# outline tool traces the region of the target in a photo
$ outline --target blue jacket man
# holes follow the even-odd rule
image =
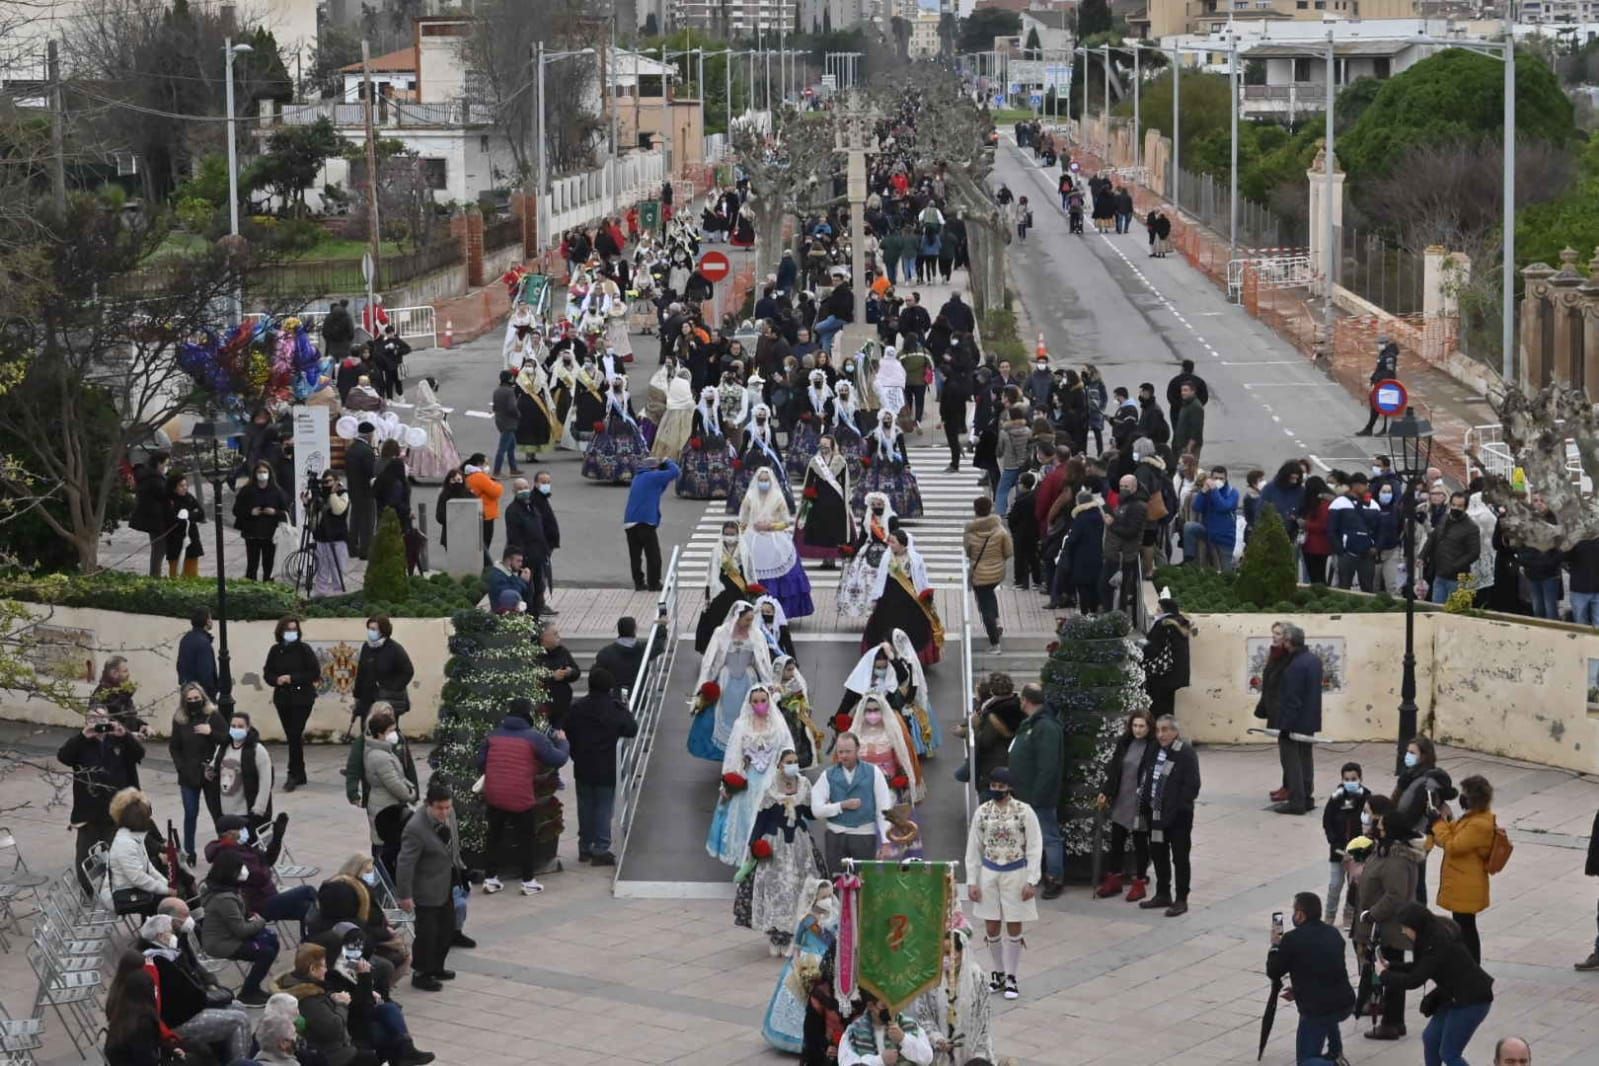
[[[1373,592],[1377,550],[1377,536],[1382,517],[1379,505],[1367,496],[1368,481],[1363,474],[1357,473],[1350,477],[1345,494],[1333,500],[1329,510],[1329,533],[1337,558],[1337,583],[1340,588],[1350,588],[1358,576],[1362,591]]]
[[[1321,661],[1307,646],[1303,628],[1285,623],[1284,630],[1289,652],[1289,660],[1282,676],[1278,717],[1279,733],[1279,752],[1289,793],[1287,801],[1272,809],[1279,813],[1302,814],[1311,811],[1314,792],[1313,769],[1313,742],[1297,740],[1293,736],[1311,737],[1322,728],[1322,695],[1323,669]]]
[[[657,532],[661,519],[661,498],[680,474],[680,469],[674,461],[651,458],[644,461],[633,477],[625,507],[623,521],[635,591],[661,590],[661,558]]]
[[[191,682],[200,684],[209,699],[214,702],[218,694],[218,673],[216,657],[210,632],[211,616],[209,608],[199,607],[191,615],[191,630],[181,638],[177,649],[176,664],[179,688]]]
[[[485,570],[483,574],[490,610],[501,608],[501,596],[508,591],[514,592],[524,605],[531,603],[533,598],[531,575],[523,565],[524,555],[520,546],[513,544],[505,548],[502,555],[502,562]]]
[[[1212,548],[1220,569],[1229,570],[1236,541],[1236,521],[1240,500],[1240,493],[1227,482],[1226,468],[1215,468],[1203,490],[1193,496],[1193,512],[1203,526],[1205,537]]]

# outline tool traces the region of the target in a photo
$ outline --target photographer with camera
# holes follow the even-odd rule
[[[84,728],[66,741],[58,751],[58,760],[73,772],[73,803],[68,824],[76,831],[75,870],[86,897],[92,895],[93,889],[83,869],[84,860],[96,843],[110,844],[117,828],[110,812],[111,800],[120,789],[138,786],[137,764],[144,758],[145,749],[136,736],[120,722],[112,720],[103,706],[90,706]]]
[[[306,520],[304,536],[309,536],[315,546],[314,588],[306,590],[316,595],[337,595],[346,591],[345,572],[349,557],[348,545],[351,500],[343,484],[332,470],[325,470],[317,480],[307,479],[307,488],[302,494],[301,501]]]

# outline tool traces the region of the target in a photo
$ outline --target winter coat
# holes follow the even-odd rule
[[[1322,726],[1322,692],[1323,670],[1319,658],[1306,647],[1292,651],[1282,676],[1278,718],[1278,727],[1282,732],[1308,736],[1318,733]]]
[[[1273,479],[1261,488],[1261,507],[1269,505],[1275,509],[1286,528],[1291,539],[1298,533],[1299,518],[1305,503],[1305,493],[1302,485],[1281,486]]]
[[[214,701],[218,691],[218,679],[217,664],[211,635],[203,629],[191,628],[180,640],[177,652],[176,669],[180,688],[191,682],[199,684],[204,690],[208,698]]]
[[[542,769],[557,769],[568,761],[570,750],[566,739],[555,740],[536,730],[527,719],[517,715],[510,715],[486,738],[480,747],[476,764],[484,776],[483,801],[491,809],[521,814],[532,809],[535,803],[534,779]]]
[[[168,527],[168,491],[165,476],[153,464],[144,463],[135,468],[134,481],[135,506],[129,520],[130,528],[151,536],[163,535]]]
[[[610,692],[592,692],[572,702],[564,718],[563,730],[567,736],[568,749],[576,783],[599,786],[615,786],[617,744],[621,739],[638,736],[639,724],[627,707]]]
[[[1031,432],[1028,423],[1024,420],[1012,420],[1004,423],[1000,428],[996,450],[996,460],[1002,470],[1020,469],[1025,467],[1030,457]]]
[[[1476,914],[1490,907],[1490,876],[1485,866],[1495,838],[1496,820],[1491,810],[1469,810],[1453,821],[1440,819],[1432,825],[1432,840],[1444,853],[1436,902],[1441,909],[1460,914]]]
[[[1570,571],[1570,592],[1575,593],[1599,593],[1599,537],[1580,542],[1567,552],[1566,561]]]
[[[1109,524],[1105,528],[1102,556],[1104,560],[1115,559],[1124,564],[1138,559],[1147,522],[1147,503],[1136,497],[1129,497],[1122,500]]]
[[[1403,770],[1398,778],[1394,792],[1395,802],[1394,812],[1388,818],[1391,835],[1420,836],[1429,832],[1429,808],[1436,808],[1439,800],[1447,801],[1455,798],[1457,794],[1448,773],[1437,767]]]
[[[278,526],[288,522],[289,501],[287,495],[280,487],[270,482],[264,487],[252,480],[237,492],[233,511],[235,526],[246,540],[272,540]],[[271,508],[274,513],[269,515],[251,513],[258,508]]]
[[[274,771],[267,750],[261,741],[258,731],[251,726],[239,751],[239,759],[243,796],[253,817],[252,824],[257,820],[263,823],[272,820],[272,798],[274,783]],[[221,797],[222,764],[231,744],[231,739],[225,731],[218,741],[211,758],[211,774],[205,784],[204,793],[207,807],[214,820],[222,816]]]
[[[1192,497],[1192,507],[1197,520],[1204,525],[1207,540],[1214,548],[1230,553],[1236,543],[1236,519],[1239,502],[1239,491],[1229,485],[1224,484],[1209,490],[1195,493]]]
[[[80,731],[70,736],[58,751],[57,760],[72,769],[72,787],[73,801],[68,822],[74,826],[86,824],[103,827],[112,825],[109,809],[110,800],[120,789],[138,786],[138,765],[146,752],[137,737],[130,733],[119,737],[109,733],[90,738]]]
[[[282,974],[274,983],[276,991],[289,993],[298,1001],[300,1017],[304,1020],[304,1040],[325,1058],[329,1066],[346,1066],[357,1057],[358,1051],[349,1032],[348,1021],[349,1008],[335,1002],[324,983],[296,972]]]
[[[971,564],[971,584],[978,587],[999,585],[1004,579],[1008,560],[1012,557],[1013,547],[1010,535],[1004,528],[998,515],[990,514],[974,519],[966,524],[963,540],[964,551]]]
[[[994,768],[1007,766],[1010,745],[1023,719],[1018,695],[995,696],[984,703],[976,728],[976,734],[973,741],[976,765],[976,784],[979,789],[985,788]]]
[[[201,926],[201,945],[206,954],[214,958],[230,959],[266,927],[266,920],[258,915],[253,917],[249,915],[243,898],[237,886],[219,887],[208,882],[202,892],[205,919]]]
[[[1162,794],[1160,826],[1191,826],[1194,810],[1201,787],[1200,769],[1197,754],[1186,739],[1178,738],[1165,750],[1170,766]],[[1149,825],[1155,825],[1153,804],[1154,772],[1159,763],[1160,747],[1157,742],[1154,753],[1142,767],[1139,794],[1139,811]]]
[[[1306,922],[1286,932],[1280,943],[1272,948],[1267,958],[1267,977],[1275,981],[1287,976],[1291,978],[1297,1008],[1303,1017],[1346,1017],[1354,1006],[1356,997],[1349,980],[1344,939],[1336,928],[1321,920]]]
[[[401,845],[397,866],[396,891],[400,899],[412,899],[419,906],[444,906],[450,903],[458,869],[463,869],[459,849],[459,832],[452,812],[447,823],[438,823],[424,807],[409,819],[402,832]]]
[[[1343,858],[1348,843],[1364,833],[1361,816],[1371,795],[1370,791],[1363,786],[1353,792],[1346,791],[1340,783],[1324,807],[1322,821],[1324,834],[1329,846],[1329,862],[1338,862]]]
[[[180,707],[173,715],[168,747],[181,787],[203,789],[205,782],[205,771],[218,744],[227,742],[228,723],[214,709],[201,720],[210,727],[210,734],[204,735],[195,732],[196,722],[191,722],[186,709]]]
[[[1451,512],[1432,533],[1421,554],[1421,560],[1431,580],[1439,578],[1452,579],[1471,570],[1481,554],[1481,532],[1475,521],[1462,512]]]
[[[348,443],[345,454],[345,465],[346,483],[352,500],[361,500],[371,498],[372,484],[375,477],[377,456],[370,443],[361,437]]]
[[[546,558],[549,554],[550,549],[539,510],[530,499],[515,499],[504,511],[507,544],[519,546],[524,554],[524,561],[531,565]]]
[[[1382,946],[1398,950],[1407,950],[1412,946],[1401,932],[1396,917],[1401,907],[1415,900],[1415,892],[1424,857],[1419,850],[1401,841],[1394,840],[1385,852],[1380,848],[1372,853],[1365,862],[1358,883],[1358,907],[1359,919],[1355,927],[1355,940],[1361,944],[1370,943],[1374,928],[1380,929]]]
[[[1097,585],[1101,576],[1107,532],[1106,516],[1101,502],[1096,497],[1093,501],[1076,505],[1071,512],[1071,521],[1058,564],[1067,566],[1072,585]]]
[[[1158,617],[1150,627],[1144,647],[1143,659],[1145,664],[1147,689],[1151,692],[1174,692],[1190,685],[1190,640],[1193,631],[1186,617],[1175,614],[1166,614]]]
[[[1363,558],[1375,553],[1380,509],[1376,503],[1357,499],[1349,494],[1334,499],[1329,506],[1329,534],[1335,553],[1344,557]]]
[[[362,746],[362,777],[367,786],[366,806],[372,842],[376,844],[387,843],[378,829],[378,816],[396,805],[409,809],[418,797],[417,785],[405,774],[405,766],[394,745],[384,739],[369,737],[364,738]]]
[[[121,828],[116,831],[107,853],[108,879],[107,888],[112,891],[133,888],[141,889],[165,897],[169,888],[168,876],[156,868],[150,857],[146,844],[146,833],[126,828]]]
[[[1135,439],[1139,437],[1146,437],[1155,445],[1170,443],[1172,432],[1165,415],[1154,400],[1150,398],[1149,402],[1139,401],[1141,410],[1138,420]]]
[[[1286,647],[1273,644],[1262,670],[1260,695],[1253,717],[1264,720],[1267,728],[1279,728],[1282,680],[1288,664],[1289,656]]]
[[[1130,733],[1124,731],[1119,737],[1109,758],[1102,767],[1103,780],[1098,791],[1105,796],[1113,806],[1122,786],[1123,765],[1126,754],[1134,739]],[[1143,738],[1147,741],[1137,772],[1138,781],[1142,782],[1160,747],[1153,734]],[[1139,782],[1134,782],[1135,788]]]
[[[1375,546],[1379,552],[1385,552],[1400,548],[1403,546],[1402,503],[1397,497],[1385,506],[1379,502],[1375,518]]]
[[[491,410],[496,430],[501,433],[513,432],[518,428],[519,420],[515,386],[504,384],[495,388],[491,395]]]
[[[1203,444],[1205,413],[1204,406],[1196,396],[1187,401],[1178,409],[1172,433],[1172,446],[1175,452],[1181,453],[1189,450],[1191,446],[1196,447]]]
[[[203,851],[207,863],[214,864],[220,855],[230,851],[238,855],[247,873],[246,881],[240,883],[239,890],[247,911],[261,913],[266,906],[278,893],[274,868],[282,849],[282,837],[275,834],[271,844],[264,852],[253,842],[247,845],[228,842],[220,838],[206,844]]]
[[[263,670],[263,680],[273,691],[273,705],[280,709],[304,710],[312,707],[317,697],[317,687],[321,679],[321,665],[314,650],[302,641],[287,644],[279,640],[269,649]],[[288,674],[290,681],[280,685],[277,679]]]
[[[466,476],[466,484],[470,492],[482,502],[484,521],[492,521],[500,516],[500,499],[504,492],[504,488],[487,470],[476,470]]]
[[[377,646],[364,642],[359,655],[356,674],[352,692],[357,705],[368,707],[375,700],[397,701],[395,707],[397,717],[409,709],[408,687],[414,676],[414,668],[403,646],[390,637]]]
[[[1408,968],[1391,968],[1384,977],[1385,984],[1404,989],[1418,988],[1430,981],[1437,986],[1428,994],[1438,1009],[1491,1003],[1493,999],[1493,978],[1484,971],[1472,957],[1453,922],[1434,915],[1417,934],[1414,950],[1414,960]]]
[[[1329,556],[1334,552],[1330,529],[1330,502],[1322,499],[1307,502],[1302,518],[1302,525],[1305,536],[1303,553],[1321,556]]]
[[[1012,790],[1017,798],[1052,815],[1058,806],[1064,781],[1065,737],[1059,721],[1046,709],[1025,718],[1018,728],[1009,748],[1008,766],[1013,779]]]

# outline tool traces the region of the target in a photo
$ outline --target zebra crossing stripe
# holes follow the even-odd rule
[[[967,464],[954,474],[945,472],[949,454],[946,447],[927,445],[909,447],[909,459],[923,499],[924,513],[920,518],[904,520],[904,527],[913,534],[915,546],[926,562],[930,582],[936,587],[959,587],[964,548],[964,528],[973,519],[972,500],[983,491],[977,485],[979,470]],[[679,558],[691,580],[699,580],[719,545],[721,526],[728,518],[723,500],[706,501],[703,511]],[[823,560],[805,559],[802,564],[812,575],[823,570]]]

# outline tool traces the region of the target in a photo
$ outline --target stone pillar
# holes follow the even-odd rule
[[[1579,289],[1583,303],[1584,319],[1583,354],[1584,370],[1582,386],[1590,398],[1599,394],[1599,248],[1595,248],[1595,257],[1589,263],[1589,282]]]
[[[1342,218],[1344,211],[1344,186],[1345,176],[1335,159],[1330,201],[1326,194],[1326,178],[1322,166],[1323,154],[1321,148],[1311,169],[1307,171],[1309,194],[1309,255],[1312,271],[1318,275],[1325,273],[1325,252],[1324,247],[1327,212],[1331,212],[1332,224],[1334,231],[1333,268],[1334,278],[1324,280],[1336,283],[1337,278],[1339,250],[1337,246],[1341,239]]]
[[[537,216],[534,193],[517,193],[511,197],[511,212],[522,221],[522,226],[524,258],[531,259],[537,254]]]
[[[484,254],[483,219],[480,211],[473,208],[466,211],[466,259],[469,288],[476,288],[484,285]]]
[[[1548,290],[1548,280],[1556,272],[1546,264],[1538,262],[1523,269],[1524,294],[1521,312],[1520,360],[1522,384],[1536,388],[1542,385],[1541,376],[1543,337],[1543,326],[1541,307]]]
[[[1553,304],[1553,329],[1554,373],[1557,380],[1568,385],[1579,378],[1574,351],[1573,322],[1572,310],[1580,306],[1580,297],[1577,291],[1586,280],[1575,268],[1578,253],[1572,248],[1568,247],[1560,253],[1562,267],[1549,281],[1550,289],[1549,298]]]
[[[450,500],[445,506],[445,538],[448,544],[439,554],[435,569],[453,575],[479,574],[483,571],[482,504],[476,497]]]

